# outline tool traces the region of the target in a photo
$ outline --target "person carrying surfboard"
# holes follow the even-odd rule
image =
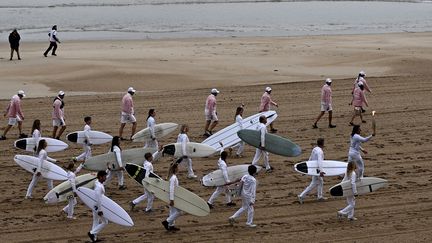
[[[256,149],[255,155],[252,161],[252,165],[256,165],[261,157],[262,154],[264,158],[264,165],[266,169],[266,173],[267,171],[269,173],[273,171],[273,167],[270,166],[269,161],[269,154],[265,149],[265,144],[266,146],[265,139],[265,135],[267,132],[267,128],[266,126],[267,120],[266,116],[263,115],[259,117],[259,123],[257,126],[256,130],[260,131],[261,136],[260,137],[260,147]]]
[[[338,219],[341,220],[343,216],[347,216],[348,220],[354,221],[358,219],[354,217],[355,201],[355,197],[357,196],[356,179],[357,177],[355,172],[356,168],[356,163],[352,161],[349,161],[347,166],[347,170],[343,179],[342,182],[347,181],[351,181],[352,193],[354,195],[346,197],[347,203],[348,205],[343,209],[337,212]]]
[[[72,160],[75,162],[80,161],[84,161],[91,157],[92,156],[92,152],[91,148],[92,144],[90,138],[90,134],[91,128],[90,126],[92,122],[92,120],[90,116],[86,116],[84,119],[85,124],[84,129],[83,128],[85,138],[83,144],[84,152],[78,156],[73,158]]]
[[[229,219],[229,223],[234,226],[235,219],[239,217],[247,209],[247,220],[246,224],[248,227],[255,228],[257,224],[253,224],[254,211],[254,207],[256,196],[256,188],[257,182],[254,176],[256,174],[257,168],[253,165],[248,166],[248,175],[243,176],[240,182],[240,194],[242,198],[242,207],[233,215]]]
[[[244,104],[241,104],[241,106],[237,107],[235,115],[235,121],[237,124],[239,128],[239,130],[242,130],[243,128],[243,119],[242,117],[244,109]],[[245,142],[242,140],[236,144],[229,149],[230,153],[230,157],[231,156],[231,152],[233,149],[237,149],[236,153],[236,157],[241,158],[243,153],[244,149]]]
[[[76,183],[75,178],[76,180],[76,174],[78,174],[81,170],[83,168],[83,164],[81,164],[77,167],[75,171],[73,171],[74,166],[74,162],[70,162],[67,167],[67,174],[68,180],[72,187],[73,195],[68,197],[68,204],[61,210],[66,213],[68,219],[75,219],[77,218],[73,216],[74,212],[74,207],[75,207],[77,203],[76,196]]]
[[[231,196],[228,190],[228,186],[226,186],[232,182],[229,180],[226,161],[228,154],[226,151],[222,151],[220,155],[220,157],[218,161],[218,166],[219,168],[222,172],[226,185],[222,186],[218,186],[207,202],[208,205],[211,210],[213,208],[213,204],[216,198],[223,192],[225,193],[226,201],[226,205],[229,206],[235,206],[236,204],[231,200]]]
[[[315,121],[312,127],[315,129],[318,128],[317,124],[318,122],[322,117],[325,113],[327,111],[329,115],[329,123],[328,127],[330,128],[334,128],[337,126],[332,124],[332,92],[331,88],[332,80],[329,78],[327,78],[321,90],[321,112]]]
[[[132,123],[132,129],[130,139],[135,133],[137,124],[136,121],[134,109],[134,105],[132,96],[136,93],[136,91],[133,87],[129,87],[126,94],[124,95],[122,99],[121,110],[121,116],[120,121],[121,125],[119,129],[119,136],[121,140],[127,140],[122,137],[123,135],[123,131],[126,124],[127,123]]]
[[[144,148],[158,148],[158,142],[156,138],[155,131],[156,122],[155,119],[156,113],[155,109],[149,109],[147,120],[147,126],[149,129],[150,135],[150,139],[145,142]]]
[[[65,102],[64,104],[65,91],[59,91],[58,96],[54,98],[53,105],[52,119],[53,123],[53,130],[52,137],[59,140],[63,132],[65,131],[66,127],[64,111]],[[57,131],[59,127],[61,127],[58,133],[57,132]]]
[[[350,141],[350,144],[348,156],[348,161],[353,161],[356,163],[357,171],[357,176],[359,179],[363,178],[364,172],[364,162],[363,160],[360,152],[367,154],[367,151],[361,147],[361,143],[369,141],[374,135],[375,137],[375,133],[366,137],[363,137],[360,135],[361,131],[360,125],[355,125],[352,130]]]
[[[302,193],[298,195],[298,200],[300,204],[303,204],[303,201],[306,195],[314,189],[317,188],[317,200],[319,201],[323,201],[327,200],[327,198],[323,196],[323,178],[325,173],[322,168],[322,164],[324,159],[324,154],[323,150],[324,146],[324,139],[322,138],[318,138],[317,141],[317,146],[313,149],[309,158],[309,161],[316,160],[318,165],[319,176],[312,176],[312,180],[309,186],[305,188],[305,189]]]
[[[168,218],[164,221],[163,220],[162,224],[167,231],[178,231],[181,229],[176,227],[175,226],[175,221],[181,214],[181,210],[175,207],[174,199],[175,197],[175,188],[179,186],[179,182],[177,177],[176,175],[178,171],[178,163],[172,163],[170,166],[168,176],[170,185],[169,190],[169,201],[170,199],[169,208],[169,214]]]
[[[144,188],[144,194],[130,202],[130,211],[133,211],[136,205],[141,202],[147,199],[147,206],[145,210],[146,214],[152,211],[152,207],[154,199],[154,195],[151,192]],[[144,155],[145,159],[143,165],[145,172],[145,177],[149,177],[150,173],[153,173],[153,166],[152,162],[153,160],[153,156],[151,153],[147,153]],[[156,151],[154,155],[155,155],[160,152]]]
[[[209,137],[213,134],[212,132],[218,123],[218,120],[216,108],[216,96],[221,92],[214,88],[211,90],[211,94],[207,97],[205,105],[205,116],[206,120],[205,129],[203,136],[208,137]]]
[[[114,136],[112,140],[111,148],[110,148],[109,152],[113,152],[115,156],[117,162],[119,166],[119,168],[108,168],[108,174],[106,179],[105,184],[109,182],[113,177],[115,175],[118,179],[119,190],[125,190],[127,186],[124,186],[124,167],[122,161],[121,152],[120,141],[120,137],[118,136]]]
[[[262,112],[269,111],[271,105],[278,107],[278,104],[271,99],[271,95],[272,89],[271,87],[266,87],[264,92],[261,98],[261,103],[259,108],[259,112]],[[277,131],[278,130],[273,127],[273,123],[274,122],[270,123],[270,132],[272,133],[276,133]]]
[[[48,157],[47,153],[45,150],[46,146],[47,148],[47,144],[46,140],[42,139],[39,142],[37,152],[39,160],[38,166],[37,167],[34,173],[31,181],[28,187],[25,199],[32,199],[32,193],[34,188],[41,177],[41,171],[45,160],[49,161],[50,162],[58,162],[58,161],[52,158]],[[50,191],[53,187],[53,180],[49,179],[47,179],[48,190],[49,189]]]
[[[184,123],[181,127],[180,132],[177,139],[177,143],[181,143],[182,153],[183,156],[181,162],[186,161],[186,165],[188,170],[188,173],[187,178],[192,179],[197,178],[197,177],[194,173],[192,166],[192,160],[187,154],[187,149],[186,151],[187,143],[189,143],[190,142],[187,134],[189,130],[189,126],[185,124]]]
[[[19,138],[26,138],[27,136],[26,134],[22,133],[22,122],[24,119],[24,115],[21,106],[21,101],[25,96],[25,94],[23,90],[19,90],[17,94],[12,96],[12,97],[4,113],[4,117],[8,117],[8,124],[4,130],[3,134],[4,135],[0,136],[0,140],[7,140],[6,136],[8,132],[11,128],[17,124],[18,124],[19,136]]]
[[[97,180],[96,180],[94,189],[96,197],[95,200],[95,204],[92,210],[93,218],[93,223],[92,228],[88,233],[89,238],[93,242],[97,242],[97,237],[98,235],[101,231],[108,223],[108,221],[104,216],[102,209],[101,202],[102,198],[105,193],[105,189],[104,184],[107,178],[107,173],[104,171],[99,171],[97,174]]]
[[[363,82],[358,82],[358,87],[355,88],[353,92],[352,101],[348,104],[354,106],[354,112],[351,120],[349,124],[354,127],[354,120],[358,115],[360,118],[362,123],[367,123],[365,122],[367,121],[363,120],[362,112],[362,108],[364,104],[368,107],[368,103],[366,97],[364,93],[365,86],[364,86]]]
[[[35,119],[33,123],[31,133],[33,138],[35,142],[34,152],[34,156],[37,156],[37,150],[39,141],[41,137],[41,123],[39,119]]]

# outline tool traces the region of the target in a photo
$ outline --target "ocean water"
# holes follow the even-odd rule
[[[270,0],[266,1],[230,0],[190,1],[182,0],[0,0],[0,41],[7,41],[7,36],[12,29],[17,28],[22,36],[23,40],[38,41],[46,41],[48,32],[53,24],[58,25],[59,38],[65,40],[129,39],[144,39],[210,37],[257,36],[291,36],[316,35],[352,34],[432,31],[432,1],[394,2],[368,1],[364,2],[326,1],[307,1],[301,2]]]

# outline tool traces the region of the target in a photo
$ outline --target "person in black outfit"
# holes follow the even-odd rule
[[[48,35],[49,37],[50,44],[48,48],[43,54],[46,58],[48,53],[52,48],[52,56],[57,56],[55,52],[56,52],[57,46],[57,42],[60,43],[60,42],[56,35],[57,35],[57,25],[54,25],[52,28],[52,29]]]
[[[10,33],[9,37],[9,41],[11,49],[10,60],[14,59],[13,58],[13,54],[15,50],[17,53],[18,60],[21,60],[19,52],[19,48],[20,36],[16,29],[15,29]]]

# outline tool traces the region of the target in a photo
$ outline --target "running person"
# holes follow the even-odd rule
[[[50,44],[48,48],[44,53],[43,55],[46,57],[50,50],[52,49],[52,56],[57,56],[56,53],[57,47],[57,43],[61,43],[57,37],[57,25],[54,25],[51,30],[49,34],[49,40]]]

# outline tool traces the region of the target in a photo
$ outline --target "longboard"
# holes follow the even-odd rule
[[[222,148],[219,142],[222,142],[223,148],[227,148],[232,146],[236,144],[241,141],[237,134],[240,129],[239,124],[235,123],[217,132],[206,139],[201,143],[209,145],[218,151]],[[242,123],[243,129],[254,129],[259,122],[259,117],[264,114],[267,118],[267,126],[271,123],[276,119],[278,115],[277,115],[276,111],[265,111],[267,112],[262,112],[248,117],[243,119]]]
[[[94,156],[87,159],[84,164],[84,168],[88,170],[96,171],[105,170],[107,169],[107,162],[109,167],[109,168],[115,170],[120,168],[115,157],[114,152],[110,152],[105,154]],[[142,165],[144,160],[144,155],[147,153],[152,153],[156,152],[156,148],[135,148],[133,149],[124,150],[120,153],[122,153],[122,162],[124,166],[127,163],[131,163],[135,164]]]
[[[62,151],[68,148],[68,144],[62,141],[56,139],[50,138],[42,137],[38,140],[40,140],[44,139],[47,143],[47,147],[44,149],[48,152],[55,152]],[[19,139],[14,142],[14,147],[25,150],[31,152],[35,152],[35,149],[37,145],[35,139],[36,138],[21,138],[23,139]]]
[[[106,133],[98,131],[89,131],[90,142],[95,145],[103,144],[106,143],[111,142],[113,137],[110,135]],[[66,135],[66,139],[71,142],[73,142],[79,144],[84,144],[85,138],[85,132],[83,131],[75,131],[77,132],[73,132]]]
[[[186,146],[186,155],[190,157],[206,157],[212,155],[216,153],[216,149],[208,145],[199,143],[192,142],[188,142]],[[171,144],[165,145],[162,151],[163,154],[167,154],[175,157],[179,157],[184,156],[182,152],[181,143],[175,143]]]
[[[173,123],[161,123],[155,125],[155,135],[157,139],[159,139],[167,135],[168,135],[177,129],[178,125],[179,124]],[[146,128],[142,130],[133,135],[132,138],[133,142],[143,142],[147,140],[151,139],[150,128]]]
[[[335,176],[342,175],[346,172],[347,164],[346,162],[335,161],[331,160],[324,160],[322,164],[322,168],[325,173],[324,176]],[[294,165],[294,170],[302,174],[304,174],[312,176],[319,176],[318,169],[317,160],[312,160],[314,161],[306,161],[298,163]]]
[[[225,178],[224,180],[223,174],[221,169],[214,171],[204,176],[201,180],[203,186],[211,187],[220,186],[226,185]],[[245,175],[248,174],[248,168],[251,164],[245,164],[243,165],[239,165],[231,166],[227,167],[228,177],[231,183],[238,181]],[[257,172],[258,172],[263,168],[260,166],[256,166],[257,168]]]
[[[130,227],[134,225],[133,221],[126,211],[114,201],[104,195],[103,194],[101,201],[101,205],[102,209],[99,211],[102,211],[105,218],[114,223],[121,225]],[[93,211],[96,204],[95,195],[95,191],[91,189],[83,187],[77,188],[77,194],[81,200],[88,207]]]
[[[127,163],[125,166],[125,169],[128,175],[133,179],[140,185],[142,186],[142,180],[144,179],[146,172],[146,170],[141,166],[134,164]],[[152,177],[161,179],[159,176],[151,172],[150,171],[149,177]]]
[[[288,139],[274,134],[266,133],[265,138],[265,148],[268,152],[283,156],[290,157],[295,157],[301,155],[301,149],[299,146]],[[237,132],[237,133],[240,138],[248,144],[253,146],[259,148],[261,140],[261,136],[260,131],[247,129],[243,129]]]
[[[69,181],[69,180],[66,181],[58,185],[48,192],[43,199],[44,199],[45,203],[49,204],[53,204],[66,201],[69,197],[73,195],[73,192],[72,187]],[[75,182],[76,188],[82,187],[93,188],[96,178],[96,173],[89,173],[76,177]]]
[[[206,216],[210,213],[210,209],[206,201],[201,198],[197,195],[190,191],[182,187],[178,186],[175,189],[174,207],[192,215],[199,216]],[[156,178],[149,177],[143,179],[142,183],[145,188],[149,191],[154,194],[154,196],[163,201],[169,204],[169,188],[170,186],[168,181],[163,180]]]
[[[375,177],[364,177],[357,181],[356,184],[357,194],[360,195],[366,194],[377,190],[380,188],[387,186],[388,182],[387,180]],[[339,197],[345,197],[352,196],[352,189],[350,181],[344,181],[334,186],[329,189],[332,196]]]
[[[67,172],[63,169],[55,164],[45,160],[42,165],[41,170],[41,176],[48,179],[57,180],[67,180]],[[15,155],[14,160],[16,163],[24,169],[31,173],[35,172],[38,166],[39,160],[39,158],[33,156],[23,155]]]

